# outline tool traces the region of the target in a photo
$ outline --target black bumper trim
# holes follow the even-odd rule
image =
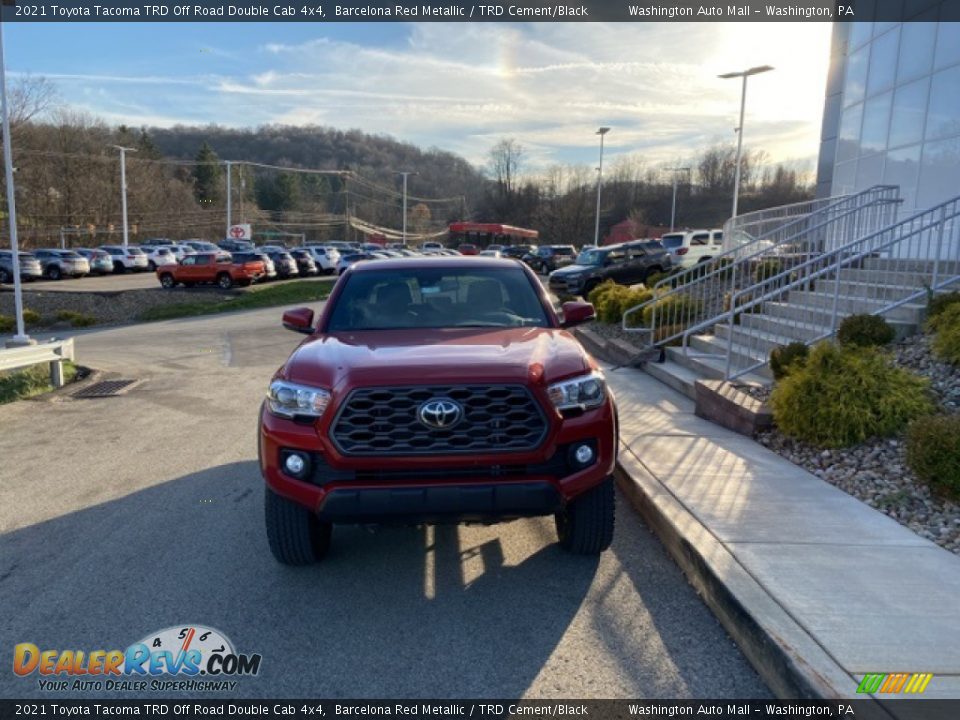
[[[523,517],[550,515],[560,510],[563,505],[562,497],[553,485],[546,481],[533,482],[469,485],[442,485],[425,487],[336,489],[330,492],[317,512],[320,519],[335,523],[430,523],[494,522]]]

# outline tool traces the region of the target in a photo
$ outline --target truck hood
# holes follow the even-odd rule
[[[555,271],[551,274],[561,277],[575,275],[593,270],[597,266],[572,264],[573,265],[567,265]]]
[[[290,356],[278,375],[289,381],[341,391],[359,386],[438,383],[489,382],[548,383],[591,370],[592,361],[575,338],[564,330],[549,328],[471,329],[448,329],[373,331],[317,335],[303,342]]]

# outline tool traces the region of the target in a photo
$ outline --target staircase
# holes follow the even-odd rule
[[[832,336],[845,316],[861,313],[882,315],[894,329],[898,339],[914,334],[923,323],[929,293],[960,289],[960,197],[896,223],[874,210],[889,201],[889,196],[877,206],[846,198],[804,217],[805,233],[818,232],[818,251],[792,252],[800,240],[791,233],[780,233],[781,242],[769,243],[756,253],[731,251],[726,263],[719,257],[695,276],[673,288],[661,283],[655,289],[661,299],[684,295],[694,309],[656,313],[657,299],[631,310],[635,317],[647,307],[648,326],[627,327],[646,348],[663,347],[664,363],[648,362],[643,368],[650,374],[693,399],[697,379],[723,379],[755,384],[769,384],[772,379],[767,362],[771,349],[796,341],[812,343]],[[755,274],[760,262],[779,258],[781,271],[764,278]],[[866,224],[858,220],[866,207],[874,218]],[[735,275],[739,267],[739,278],[720,283],[717,277]],[[725,293],[726,301],[705,297],[719,291]],[[843,218],[837,226],[838,207]]]

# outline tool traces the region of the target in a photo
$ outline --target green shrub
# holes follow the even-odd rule
[[[631,308],[646,302],[653,298],[653,292],[644,287],[629,290],[625,293],[618,296],[618,315],[617,322],[622,321],[624,313]],[[642,320],[642,313],[635,313],[628,317],[628,325],[632,327],[640,324]]]
[[[620,307],[626,295],[630,292],[628,288],[624,286],[614,284],[611,288],[607,289],[599,298],[596,304],[597,317],[601,322],[612,323],[618,323],[622,317]]]
[[[906,460],[908,465],[918,478],[940,491],[954,498],[960,498],[960,416],[952,415],[932,415],[915,419],[908,428],[906,447]]]
[[[663,272],[655,272],[648,275],[645,281],[646,286],[651,289],[655,287],[657,283],[668,277],[669,277],[669,273]]]
[[[771,371],[775,380],[781,380],[789,373],[792,367],[798,364],[801,365],[805,362],[809,354],[808,346],[804,342],[797,341],[784,346],[778,346],[771,351],[769,360]]]
[[[883,318],[876,315],[866,314],[856,314],[844,318],[837,331],[837,340],[842,345],[869,346],[883,346],[892,342],[895,336],[895,331]]]
[[[767,280],[779,274],[784,270],[780,259],[773,258],[764,260],[758,263],[754,271],[755,282],[759,283]]]
[[[38,324],[41,320],[40,314],[35,311],[28,308],[23,309],[23,320],[25,325],[33,325]]]
[[[927,392],[928,381],[905,370],[895,367],[885,353],[870,347],[843,347],[825,341],[814,347],[804,365],[794,367],[789,374],[774,386],[770,400],[775,422],[784,433],[819,446],[832,447],[848,446],[875,436],[886,436],[897,432],[913,419],[931,412],[934,406]]]
[[[74,311],[66,310],[62,310],[57,312],[56,316],[58,320],[70,322],[73,327],[87,327],[96,324],[97,320],[93,316]]]
[[[666,346],[680,346],[682,343],[682,334],[686,329],[687,325],[679,324],[677,325],[661,325],[656,328],[653,334],[653,343]],[[665,343],[664,340],[672,337],[673,338]]]
[[[649,328],[653,320],[654,308],[656,308],[656,314],[660,324],[676,324],[689,325],[698,318],[703,309],[701,302],[697,299],[681,293],[659,297],[654,303],[643,309],[643,325]]]
[[[0,315],[0,333],[12,332],[16,326],[15,319],[12,317],[4,315]]]
[[[932,343],[932,348],[936,356],[952,364],[960,364],[960,304],[953,304],[942,310],[930,323],[936,328]]]
[[[595,287],[587,294],[587,301],[596,306],[598,305],[605,294],[614,290],[618,287],[612,280],[606,280]]]
[[[949,308],[960,303],[960,291],[936,295],[931,293],[928,299],[927,312],[927,318],[928,326],[931,330],[936,328],[937,318]]]

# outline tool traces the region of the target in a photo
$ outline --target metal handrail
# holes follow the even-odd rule
[[[652,298],[625,311],[622,320],[622,327],[626,332],[649,333],[646,344],[652,347],[682,337],[685,349],[692,330],[705,328],[719,321],[726,312],[708,312],[709,319],[690,325],[697,312],[675,324],[684,326],[681,330],[657,338],[657,308],[664,298],[681,295],[696,297],[698,291],[707,299],[708,283],[724,282],[723,275],[729,274],[725,287],[713,288],[709,298],[715,302],[728,292],[736,289],[738,270],[743,266],[748,267],[766,255],[782,260],[784,256],[776,251],[788,243],[809,245],[808,237],[853,217],[855,229],[861,221],[856,216],[869,210],[895,205],[901,201],[898,186],[878,185],[853,195],[845,196],[820,209],[816,214],[793,220],[776,229],[775,233],[792,232],[774,242],[766,238],[760,238],[723,252],[708,262],[688,268],[682,272],[662,280],[654,286]],[[652,305],[653,309],[650,326],[628,326],[628,318]],[[763,248],[742,256],[759,243],[765,243]],[[819,222],[810,218],[828,215],[827,219]],[[865,220],[868,224],[874,218],[867,212]],[[662,290],[667,283],[673,285],[669,290]],[[884,225],[888,220],[877,218]],[[697,309],[695,301],[690,307]],[[727,262],[733,255],[733,262]],[[705,286],[700,290],[697,285]]]
[[[846,268],[858,269],[862,261],[876,257],[918,239],[918,249],[928,251],[921,257],[889,257],[896,267],[876,272],[897,273],[918,263],[932,262],[931,283],[905,293],[870,313],[874,315],[883,315],[931,292],[955,283],[960,279],[960,236],[953,238],[953,243],[944,244],[944,236],[948,229],[948,222],[960,218],[960,196],[920,212],[793,267],[734,294],[727,315],[729,332],[727,336],[725,378],[733,380],[766,365],[768,360],[749,355],[754,363],[734,371],[732,366],[735,318],[801,287],[809,287],[819,278],[833,281],[833,303],[829,312],[830,324],[826,331],[802,341],[809,344],[834,336],[837,328],[838,305],[842,271]],[[959,236],[960,223],[951,222],[949,231]],[[948,272],[940,263],[953,263],[952,271]],[[897,235],[879,243],[875,241],[891,234]],[[948,257],[942,257],[945,248],[953,250]],[[758,288],[771,287],[757,297]],[[740,350],[753,350],[739,343]],[[750,296],[745,302],[739,302],[744,296]],[[923,276],[927,271],[914,271]]]
[[[802,216],[806,217],[850,197],[849,193],[841,195],[802,201],[758,210],[732,217],[725,221],[723,228],[725,244],[736,233],[741,233],[753,238],[757,237],[746,232],[744,228],[771,222],[781,221],[787,218]]]

